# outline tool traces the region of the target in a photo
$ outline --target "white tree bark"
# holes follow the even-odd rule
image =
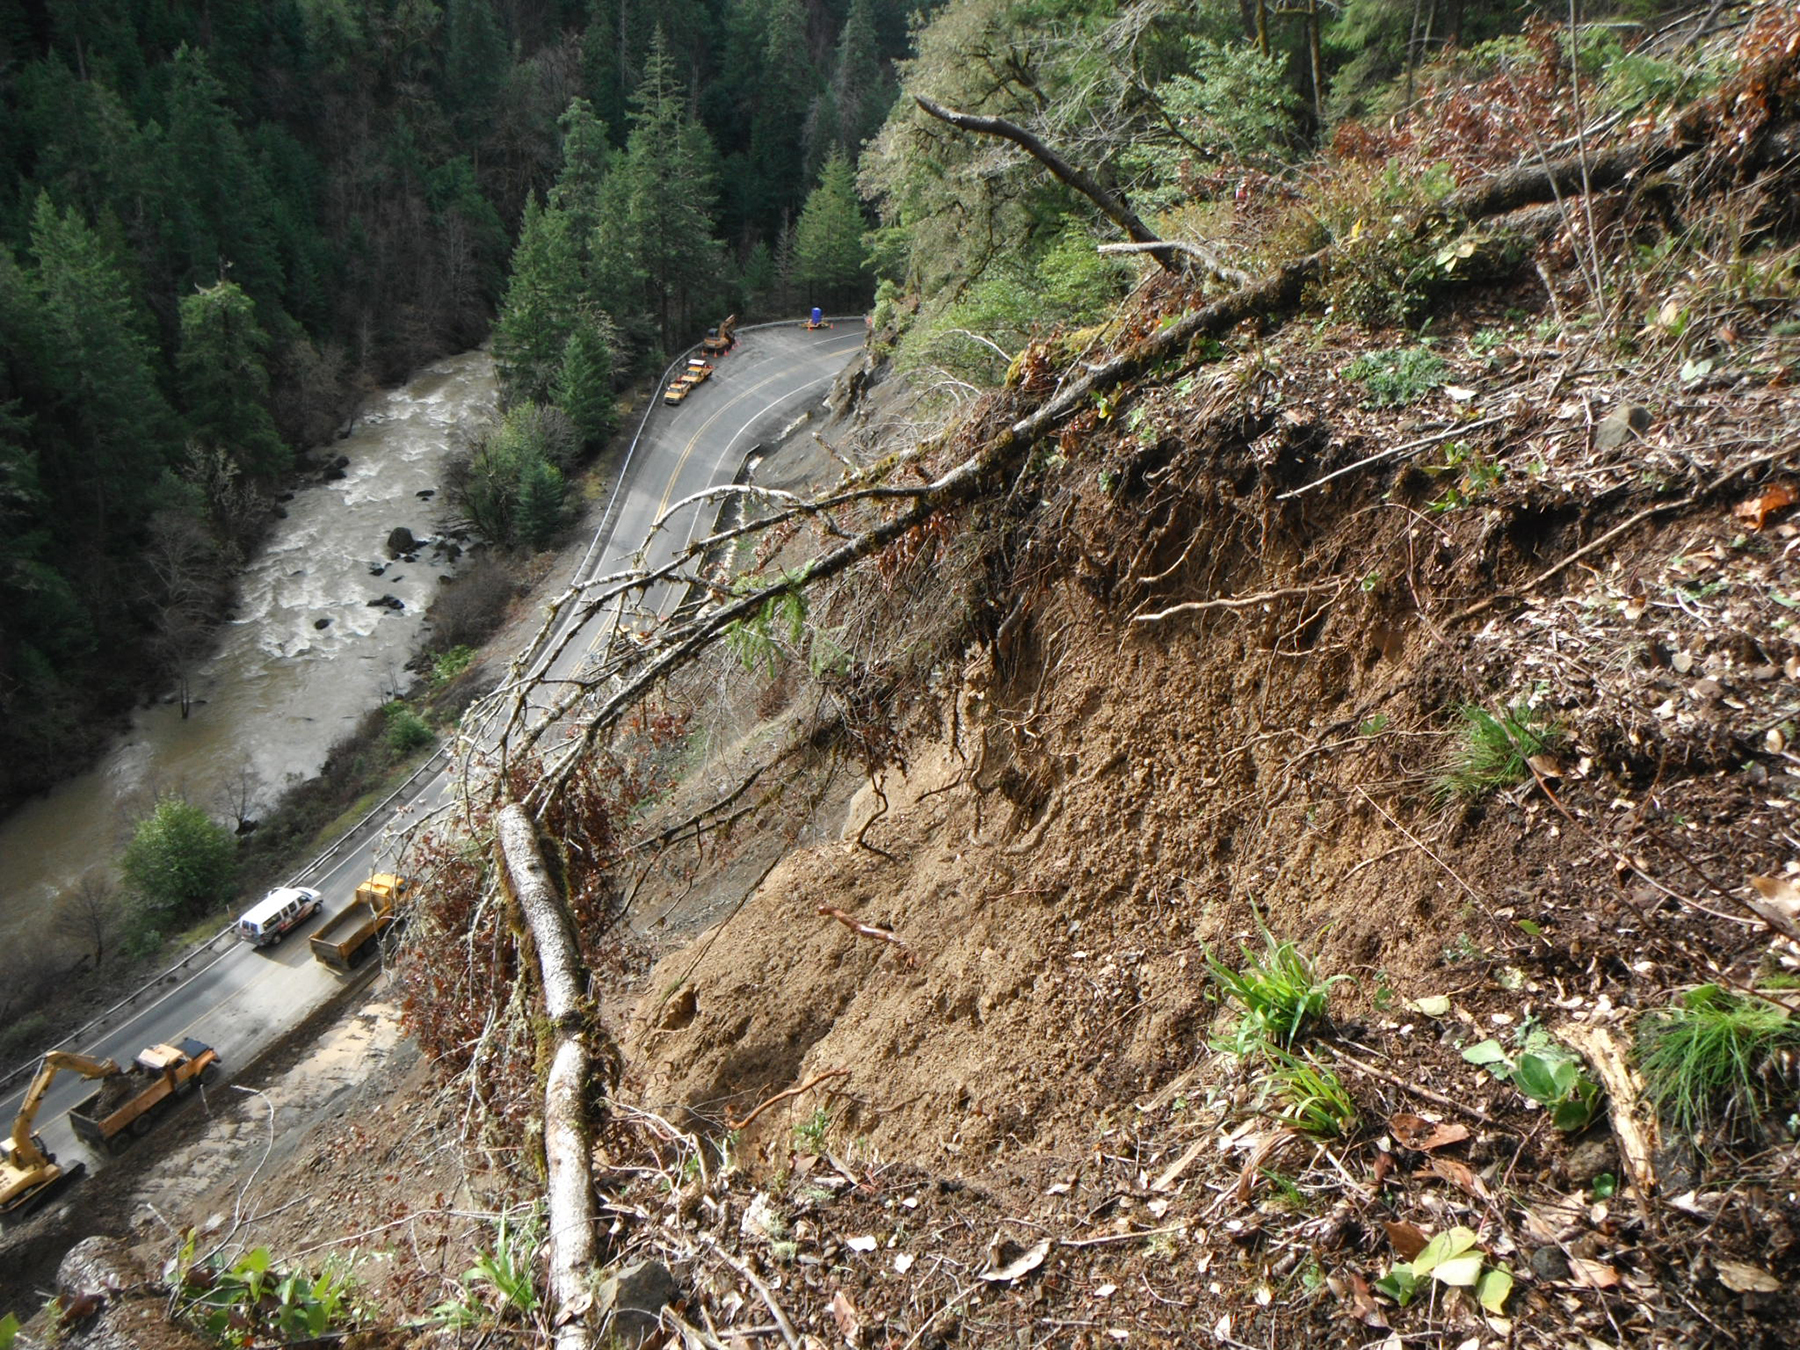
[[[592,1350],[594,1339],[588,1317],[589,1279],[595,1260],[595,1205],[590,1163],[590,1131],[583,1102],[593,1060],[584,1001],[586,979],[568,913],[545,868],[533,820],[524,806],[515,802],[503,808],[498,817],[498,833],[508,884],[533,935],[554,1045],[545,1089],[544,1128],[549,1223],[548,1302],[555,1318],[566,1318],[553,1332],[555,1350]]]

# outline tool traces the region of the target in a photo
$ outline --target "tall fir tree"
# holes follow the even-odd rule
[[[56,443],[62,453],[40,464],[41,479],[60,509],[74,510],[87,528],[102,539],[115,525],[140,519],[151,485],[173,458],[173,418],[157,383],[149,317],[135,298],[127,276],[98,234],[73,208],[59,212],[46,195],[39,195],[32,223],[33,288],[37,300],[34,328],[43,346],[34,354],[36,367],[53,392],[58,416],[72,432],[69,441]]]
[[[493,349],[503,389],[509,401],[545,401],[550,399],[565,345],[576,318],[578,263],[566,216],[559,210],[544,207],[534,198],[527,204],[512,262],[511,274],[493,334]]]
[[[794,234],[794,276],[815,300],[827,303],[861,298],[867,279],[863,235],[867,227],[856,189],[854,168],[840,150],[831,157],[822,172],[818,186],[809,194]]]
[[[248,476],[272,478],[291,466],[292,454],[277,433],[268,407],[269,381],[264,358],[269,339],[258,324],[253,303],[241,288],[227,280],[183,297],[179,307],[180,341],[176,362],[179,392],[191,431],[202,442],[225,450]]]
[[[611,345],[600,324],[592,319],[577,322],[565,345],[554,389],[555,402],[568,418],[584,445],[594,447],[604,442],[614,429],[617,417],[612,385],[614,364]]]

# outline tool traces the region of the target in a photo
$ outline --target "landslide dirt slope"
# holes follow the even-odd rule
[[[1789,1059],[1758,1053],[1754,1118],[1656,1136],[1631,1048],[1645,1021],[1709,986],[1783,999],[1795,949],[1750,909],[1749,876],[1795,872],[1800,654],[1790,630],[1800,532],[1789,520],[1799,411],[1791,243],[1765,258],[1767,288],[1732,300],[1695,265],[1672,290],[1706,332],[1675,342],[1665,306],[1633,311],[1625,329],[1576,316],[1581,233],[1558,228],[1527,266],[1439,297],[1426,343],[1309,313],[1188,352],[1077,413],[993,494],[935,534],[902,541],[881,574],[930,657],[886,686],[902,736],[851,809],[841,837],[788,855],[737,912],[655,968],[625,1041],[628,1096],[735,1164],[669,1207],[738,1248],[816,1335],[872,1345],[1347,1344],[1424,1334],[1468,1343],[1785,1345],[1796,1308],[1794,1085]],[[1221,1052],[1237,1014],[1206,966],[1264,950],[1265,932],[1298,943],[1333,985],[1328,1023],[1295,1052],[1337,1073],[1357,1116],[1335,1137],[1302,1131],[1276,1061]],[[936,473],[1082,358],[1091,370],[1193,302],[1154,287],[1137,313],[1085,349],[1051,343],[1021,357],[1015,382],[922,467]],[[1517,1088],[1462,1055],[1490,1037],[1514,1057],[1549,1035],[1578,1048],[1607,1105],[1587,1128],[1563,1130]],[[1432,1234],[1468,1229],[1491,1302],[1427,1274],[1411,1304],[1371,1289]],[[1528,741],[1511,771],[1471,783],[1470,737],[1482,714]],[[1432,374],[1401,399],[1351,372],[1403,368],[1409,352]],[[1615,257],[1658,232],[1629,202],[1610,206]],[[702,1272],[704,1251],[646,1235],[635,1244]],[[946,612],[967,617],[955,647],[941,642]],[[1023,1252],[1032,1270],[993,1279]]]

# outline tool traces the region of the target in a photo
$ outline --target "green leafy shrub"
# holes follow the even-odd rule
[[[1416,402],[1443,385],[1449,368],[1442,358],[1427,348],[1418,346],[1362,354],[1343,371],[1345,378],[1361,382],[1367,391],[1370,403],[1376,406],[1397,406]]]
[[[153,814],[138,825],[119,865],[134,898],[137,915],[147,924],[185,921],[225,902],[232,894],[236,863],[236,841],[229,829],[210,818],[201,808],[171,794],[160,799]]]
[[[1463,724],[1453,759],[1436,780],[1436,794],[1440,800],[1461,799],[1472,800],[1524,781],[1530,775],[1529,758],[1552,750],[1561,741],[1561,734],[1545,714],[1521,704],[1494,712],[1472,704],[1457,709]]]
[[[1670,1125],[1692,1136],[1703,1130],[1732,1131],[1769,1105],[1769,1071],[1782,1053],[1800,1047],[1800,1029],[1783,1009],[1759,1000],[1739,997],[1709,983],[1691,991],[1676,1006],[1648,1015],[1640,1027],[1636,1056],[1647,1096]]]
[[[473,647],[458,645],[436,655],[432,660],[430,683],[434,690],[442,688],[464,672],[473,664],[476,654]]]
[[[495,1218],[493,1243],[461,1277],[461,1294],[432,1308],[433,1319],[448,1326],[463,1327],[513,1319],[532,1320],[542,1307],[532,1274],[542,1240],[538,1217],[535,1211],[516,1224],[505,1212]]]
[[[384,711],[388,720],[384,739],[389,749],[397,755],[404,755],[432,743],[436,737],[427,723],[403,703],[388,704]]]

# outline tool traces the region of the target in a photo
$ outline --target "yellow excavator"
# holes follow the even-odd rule
[[[113,1060],[96,1060],[71,1052],[54,1050],[47,1052],[24,1097],[0,1159],[0,1216],[9,1216],[47,1200],[54,1191],[86,1172],[83,1163],[68,1169],[61,1168],[34,1132],[35,1120],[43,1099],[60,1071],[71,1070],[91,1079],[112,1078],[123,1071]]]

